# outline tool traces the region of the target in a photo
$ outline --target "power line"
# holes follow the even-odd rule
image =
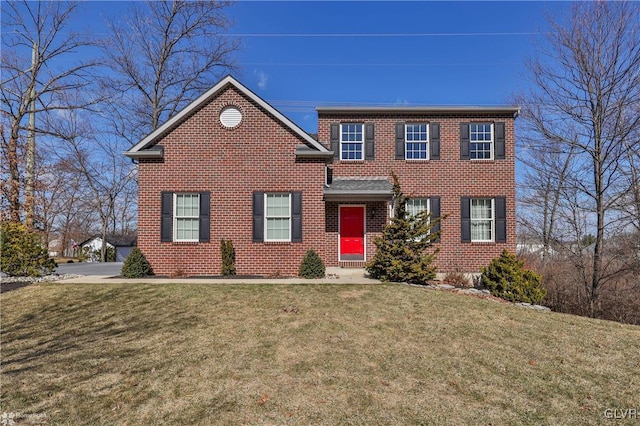
[[[227,33],[228,36],[237,37],[473,37],[486,36],[490,37],[499,36],[520,36],[543,35],[548,34],[543,32],[477,32],[473,33]]]
[[[462,67],[477,66],[487,67],[520,65],[520,63],[473,63],[469,62],[461,63],[302,63],[288,62],[284,63],[278,62],[243,62],[244,65],[276,66],[345,66],[368,67],[384,67],[388,66],[393,67],[402,67],[406,66],[417,67],[435,67],[458,66]]]

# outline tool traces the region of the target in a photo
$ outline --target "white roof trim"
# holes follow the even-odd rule
[[[183,109],[158,128],[143,139],[129,150],[125,152],[125,155],[132,156],[144,149],[177,125],[186,119],[191,113],[216,95],[229,84],[233,86],[254,101],[263,108],[278,119],[280,122],[288,127],[317,150],[321,152],[329,152],[326,148],[314,139],[297,125],[269,104],[230,75],[228,75],[221,80],[214,86]]]

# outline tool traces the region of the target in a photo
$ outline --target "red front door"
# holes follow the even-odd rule
[[[365,245],[365,208],[362,206],[340,206],[340,212],[339,216],[340,226],[340,260],[365,260],[365,255],[364,249]]]

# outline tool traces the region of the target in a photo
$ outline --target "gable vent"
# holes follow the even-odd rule
[[[242,114],[240,110],[235,106],[228,106],[223,109],[220,114],[220,121],[222,125],[226,128],[235,128],[241,123],[242,119]]]

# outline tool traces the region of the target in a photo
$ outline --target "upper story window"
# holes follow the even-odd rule
[[[489,123],[470,123],[469,135],[470,137],[470,147],[469,151],[471,159],[493,159],[493,144],[494,140],[493,131],[493,124]]]
[[[428,126],[425,122],[420,124],[405,124],[405,160],[424,160],[428,159],[428,142],[429,138],[428,131]]]
[[[460,160],[502,160],[507,159],[506,122],[460,122]]]
[[[348,123],[346,124],[341,124],[340,139],[340,160],[363,160],[363,148],[364,142],[363,123]]]
[[[471,240],[473,242],[490,242],[494,241],[495,216],[494,213],[494,199],[488,198],[473,198],[470,200]]]
[[[265,193],[265,220],[266,224],[265,229],[265,236],[264,241],[291,241],[291,193],[282,194],[274,193],[276,194]]]
[[[174,223],[173,227],[174,231],[173,241],[188,242],[199,242],[200,196],[198,193],[176,193],[174,196]]]
[[[436,122],[422,123],[413,123],[397,122],[395,125],[395,159],[408,161],[417,160],[440,160],[440,123]]]

